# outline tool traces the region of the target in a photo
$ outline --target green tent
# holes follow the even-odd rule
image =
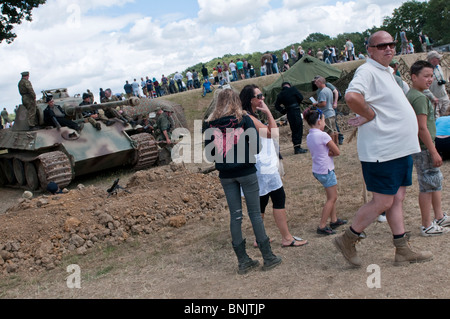
[[[263,88],[263,92],[267,105],[272,105],[275,103],[277,96],[281,91],[281,86],[283,82],[289,82],[298,89],[303,92],[312,92],[312,87],[311,83],[314,77],[318,75],[323,77],[330,82],[334,81],[340,78],[342,71],[329,64],[327,64],[318,59],[308,55],[306,55],[292,66],[290,69],[283,73],[281,75],[274,83]]]

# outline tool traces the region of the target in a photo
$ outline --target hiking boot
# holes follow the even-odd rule
[[[247,254],[246,251],[246,241],[245,239],[237,246],[233,246],[233,248],[238,259],[238,274],[245,274],[252,269],[258,266],[259,266],[259,261],[252,260]]]
[[[393,239],[393,241],[395,248],[395,260],[394,265],[402,265],[410,263],[425,262],[431,260],[433,257],[432,253],[427,251],[421,252],[415,252],[411,249],[408,236],[404,236],[404,237]]]
[[[330,225],[331,229],[335,229],[340,226],[347,224],[347,220],[343,220],[338,218],[336,221],[337,222],[330,222]]]
[[[335,237],[333,241],[334,245],[338,248],[348,262],[354,266],[359,267],[363,264],[361,260],[357,255],[357,252],[355,247],[356,243],[365,238],[364,232],[359,235],[353,233],[349,227],[341,236]]]
[[[98,122],[95,123],[95,127],[97,130],[101,130],[101,124]]]
[[[421,235],[425,237],[437,236],[442,235],[446,233],[450,232],[450,228],[444,227],[441,226],[436,223],[436,221],[433,221],[431,225],[432,226],[430,226],[426,228],[423,226],[421,226]]]
[[[281,258],[273,254],[270,244],[270,240],[267,236],[267,239],[262,242],[258,242],[258,247],[260,250],[262,254],[264,260],[264,264],[262,268],[264,271],[272,269],[278,265],[282,262]]]
[[[446,213],[442,214],[444,215],[443,218],[439,219],[440,220],[435,220],[435,223],[440,226],[443,227],[449,227],[450,225],[450,218]]]
[[[316,232],[318,233],[316,234],[325,235],[332,235],[337,233],[332,229],[329,227],[327,226],[323,228],[318,227]]]
[[[300,147],[296,147],[295,149],[294,147],[294,154],[303,154],[308,152],[307,150]]]
[[[339,145],[343,145],[344,137],[344,135],[339,133],[338,137],[339,143]]]
[[[108,120],[108,122],[107,120],[105,124],[106,126],[110,126],[116,123],[115,122],[115,121]]]

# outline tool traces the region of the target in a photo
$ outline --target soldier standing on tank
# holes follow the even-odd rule
[[[11,122],[10,118],[9,120],[9,115],[5,107],[1,112],[1,117],[3,121],[4,124],[6,125],[6,124]]]
[[[30,129],[34,129],[37,124],[36,117],[36,95],[33,88],[31,83],[29,80],[29,72],[27,71],[21,73],[22,77],[18,84],[19,93],[22,97],[22,103],[27,110],[27,119]]]

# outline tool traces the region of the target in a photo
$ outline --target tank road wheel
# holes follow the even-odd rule
[[[6,179],[9,185],[13,185],[16,184],[17,181],[15,176],[14,171],[13,163],[11,159],[5,159],[3,163],[3,170],[6,177]]]
[[[147,133],[142,133],[131,136],[131,138],[136,144],[135,152],[131,162],[134,168],[137,170],[148,168],[152,166],[156,162],[158,158],[158,148],[155,140],[153,136]]]
[[[8,182],[8,180],[7,180],[4,168],[3,160],[0,160],[0,186],[3,186],[7,184]]]
[[[55,182],[61,188],[63,188],[70,184],[72,177],[72,170],[71,163],[69,159],[63,152],[59,151],[47,153],[41,154],[38,158],[39,162],[38,167],[38,175],[40,183],[42,189],[46,189],[49,182]]]
[[[14,174],[18,184],[22,186],[23,185],[25,185],[26,181],[25,177],[24,164],[22,160],[15,158],[14,158],[12,162],[13,162],[13,166]]]
[[[26,162],[24,167],[25,171],[25,176],[27,185],[29,189],[34,191],[38,189],[40,185],[38,176],[36,168],[33,162]]]

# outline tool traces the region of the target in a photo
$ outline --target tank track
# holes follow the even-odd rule
[[[135,144],[135,152],[132,161],[133,168],[137,170],[144,169],[148,168],[154,165],[158,159],[158,147],[155,138],[151,134],[145,133],[139,133],[141,134],[132,135],[131,138]]]
[[[46,190],[48,182],[55,182],[61,189],[69,185],[73,177],[72,167],[69,159],[66,154],[60,151],[55,151],[53,152],[45,153],[38,156],[38,171],[37,171],[40,183],[42,189]]]
[[[19,153],[15,154],[13,153],[6,157],[0,158],[0,185],[15,188],[21,188],[33,191],[40,189],[46,190],[48,182],[54,181],[62,188],[68,186],[73,177],[72,166],[70,161],[66,154],[60,151],[52,151],[54,152],[44,153],[37,156],[32,154]]]

